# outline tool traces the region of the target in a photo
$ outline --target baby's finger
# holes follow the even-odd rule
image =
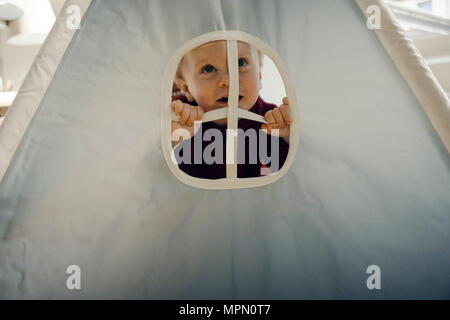
[[[190,112],[187,122],[186,120],[186,125],[191,126],[193,126],[195,119],[196,121],[197,115],[197,107],[194,106],[190,106]]]
[[[279,108],[273,110],[273,115],[276,121],[279,126],[279,128],[284,128],[286,125],[283,119],[283,117]]]
[[[183,103],[183,108],[181,112],[181,114],[179,118],[179,123],[183,125],[184,125],[189,118],[190,114],[190,109],[189,105],[184,105]]]
[[[198,121],[202,119],[204,115],[204,111],[201,107],[197,107],[197,116],[196,120]]]
[[[289,103],[288,99],[289,98],[285,97],[283,99],[283,104],[288,105]]]
[[[287,125],[290,125],[292,121],[291,120],[290,113],[290,109],[289,105],[283,105],[279,108],[284,120]]]
[[[270,128],[268,124],[262,124],[261,126],[261,130],[265,131],[268,135],[269,134],[269,130]]]
[[[263,124],[262,123],[261,128],[266,134],[271,135],[279,136],[279,128],[277,126],[279,125]]]
[[[269,110],[271,111],[266,112],[264,117],[266,121],[270,124],[275,124],[276,122],[276,121],[273,115],[273,110]]]

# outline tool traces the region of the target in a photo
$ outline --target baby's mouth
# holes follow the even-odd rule
[[[228,97],[224,97],[218,100],[220,102],[228,103]],[[243,97],[244,96],[239,96],[239,99],[240,101]]]

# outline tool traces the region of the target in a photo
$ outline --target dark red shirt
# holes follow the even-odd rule
[[[175,147],[175,156],[180,169],[189,175],[194,177],[208,179],[217,179],[226,178],[226,132],[227,126],[220,126],[212,122],[205,122],[193,137],[182,142]],[[254,145],[250,146],[250,139],[242,140],[241,131],[238,131],[238,159],[237,172],[238,178],[258,177],[278,171],[284,165],[289,149],[289,145],[282,139],[278,137],[265,134],[260,128],[262,123],[245,119],[238,119],[238,128],[243,130],[244,134],[249,129],[256,131],[256,140],[252,139]],[[223,143],[222,148],[222,155],[216,163],[210,164],[205,163],[203,156],[205,149],[215,140],[209,141],[202,141],[203,134],[209,129],[216,129],[220,131]],[[277,108],[277,105],[266,103],[259,96],[257,101],[249,111],[264,116],[267,111]],[[185,163],[181,163],[183,158],[188,158],[183,154],[190,147],[191,151],[190,160]],[[196,138],[201,140],[201,150],[196,150],[194,142]],[[278,144],[278,166],[274,158],[274,154],[271,153],[273,148],[275,153]],[[197,162],[201,157],[201,164],[195,164],[195,152],[197,152]],[[267,146],[267,150],[260,149],[260,138],[263,146]],[[245,141],[245,151],[242,145],[239,145],[239,141]],[[243,161],[242,152],[245,152],[245,161]],[[266,167],[262,174],[261,168]],[[186,99],[181,99],[186,103]],[[215,156],[215,151],[211,154]]]

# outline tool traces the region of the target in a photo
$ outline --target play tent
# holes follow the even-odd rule
[[[410,40],[383,4],[376,0],[226,1],[69,0],[38,56],[0,130],[0,298],[52,298],[249,299],[316,298],[333,299],[450,298],[450,102]],[[229,31],[254,37],[276,56],[285,74],[290,95],[298,98],[294,112],[298,120],[286,170],[277,180],[234,188],[225,182],[226,188],[188,185],[173,173],[165,152],[168,117],[164,104],[169,100],[167,82],[169,61],[180,57],[180,49],[214,31],[230,37]],[[380,29],[368,29],[366,17],[380,9]],[[81,289],[68,286],[73,268],[78,266]],[[377,287],[370,286],[373,269],[378,271]],[[72,28],[79,12],[83,16],[79,30]]]

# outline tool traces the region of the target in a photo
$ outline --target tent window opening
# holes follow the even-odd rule
[[[294,124],[298,117],[292,102],[286,91],[285,82],[274,61],[260,48],[247,41],[239,39],[213,39],[192,47],[180,54],[172,71],[174,75],[166,85],[170,87],[169,101],[164,100],[162,128],[170,141],[163,139],[162,143],[166,159],[170,158],[172,171],[182,181],[194,186],[205,188],[235,188],[248,187],[266,184],[279,178],[291,152],[293,131],[299,127]]]

